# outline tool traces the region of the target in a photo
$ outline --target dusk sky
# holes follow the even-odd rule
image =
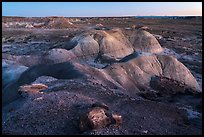
[[[18,16],[33,17],[56,16],[79,17],[90,16],[88,17],[99,16],[97,17],[104,16],[152,16],[150,15],[157,16],[202,16],[202,2],[2,2],[2,16]]]

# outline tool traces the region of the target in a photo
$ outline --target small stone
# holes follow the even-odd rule
[[[40,97],[35,99],[33,100],[42,100],[43,98],[44,97]]]
[[[122,124],[122,116],[116,114],[112,114],[112,118],[115,120],[115,124],[118,125]]]
[[[100,128],[105,127],[110,124],[111,124],[111,120],[106,114],[106,110],[104,108],[96,107],[92,109],[89,112],[84,115],[83,114],[80,118],[80,126],[79,124],[80,131],[84,131],[90,129],[96,129]]]
[[[147,134],[148,132],[149,131],[146,130],[142,131],[143,133]]]
[[[26,94],[33,93],[31,94],[42,93],[40,91],[48,88],[49,87],[43,84],[32,84],[30,85],[26,85],[20,86],[19,90],[18,90],[22,96],[26,96]]]

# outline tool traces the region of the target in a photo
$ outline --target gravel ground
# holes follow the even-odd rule
[[[153,95],[155,94],[135,95],[133,96],[127,95],[123,89],[111,88],[107,85],[103,84],[103,81],[97,80],[91,76],[86,79],[82,78],[78,79],[59,79],[46,76],[42,76],[34,82],[35,84],[42,83],[48,86],[48,88],[36,94],[29,93],[29,95],[18,99],[2,107],[2,134],[10,135],[101,135],[202,135],[202,93],[197,96],[185,94],[177,94],[173,96],[164,96],[161,94]],[[3,28],[2,35],[2,56],[13,55],[19,56],[24,55],[42,55],[46,52],[54,48],[65,48],[69,40],[78,34],[80,34],[91,26],[99,23],[109,28],[113,27],[126,28],[136,24],[148,27],[150,33],[154,34],[163,48],[165,48],[165,54],[171,54],[176,57],[191,71],[201,86],[202,76],[202,18],[194,19],[175,20],[163,19],[140,19],[132,18],[128,19],[118,18],[91,18],[87,21],[75,22],[80,28],[56,29],[21,29]],[[100,102],[108,105],[111,112],[116,113],[122,116],[123,121],[120,126],[110,125],[108,127],[80,132],[79,127],[79,117],[91,107],[94,102]],[[126,35],[128,35],[128,31],[123,30]],[[89,24],[87,28],[88,21]]]

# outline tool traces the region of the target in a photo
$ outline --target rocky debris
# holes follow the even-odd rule
[[[117,114],[112,114],[112,118],[116,121],[114,123],[118,126],[120,126],[122,123],[122,116]]]
[[[113,28],[105,26],[102,24],[96,24],[93,28],[96,30],[111,30]]]
[[[111,28],[109,27],[101,26],[97,26],[93,28],[95,28],[95,30],[111,30]]]
[[[147,91],[142,93],[139,93],[140,96],[146,99],[154,101],[161,101],[161,99],[162,93],[161,95],[158,91],[152,90]]]
[[[153,34],[155,37],[156,38],[159,40],[163,38],[163,36],[161,35]]]
[[[140,25],[132,25],[131,28],[137,30],[135,29],[139,29],[144,26]]]
[[[111,114],[109,109],[108,106],[103,103],[96,103],[94,104],[93,104],[91,109],[80,117],[80,122],[79,127],[81,132],[83,132],[87,130],[97,129],[106,127],[110,125],[111,124],[116,124],[118,126],[122,124],[122,116],[121,116],[117,114]]]
[[[147,30],[152,30],[148,27],[146,26],[144,26],[138,29],[149,31]]]
[[[20,86],[19,90],[18,90],[22,97],[23,96],[24,97],[30,94],[36,94],[43,90],[47,89],[49,87],[43,84],[32,84],[30,85],[26,85]]]
[[[183,120],[185,117],[182,112],[182,110],[178,110],[175,106],[163,103],[161,103],[145,100],[136,99],[131,101],[128,96],[117,96],[108,89],[104,89],[99,85],[89,85],[84,86],[80,83],[76,84],[76,80],[71,80],[74,82],[66,82],[69,84],[64,84],[63,81],[59,81],[62,83],[61,88],[66,90],[52,90],[54,91],[46,94],[37,94],[32,98],[27,98],[23,100],[24,102],[20,104],[19,108],[14,107],[15,111],[13,112],[5,113],[4,109],[9,108],[18,104],[22,100],[17,100],[12,102],[3,108],[3,112],[4,116],[2,120],[3,133],[8,134],[25,134],[30,135],[36,134],[40,135],[45,134],[53,135],[90,134],[88,133],[97,134],[107,134],[111,135],[116,134],[120,135],[125,134],[131,135],[135,134],[140,135],[142,130],[149,130],[148,134],[184,134],[184,130],[186,134],[201,134],[198,129],[189,125],[185,124]],[[109,106],[110,114],[113,112],[112,116],[113,118],[115,113],[119,113],[124,120],[120,126],[118,126],[115,124],[111,124],[103,128],[94,129],[92,130],[88,129],[83,133],[79,131],[79,117],[87,111],[97,107],[91,107],[95,104],[100,104],[94,106],[99,106],[104,103],[94,103],[96,102],[103,102]],[[107,109],[101,108],[105,111]],[[143,126],[140,129],[139,126]],[[177,124],[179,121],[180,125]]]
[[[143,30],[147,30],[145,31],[151,30],[149,27],[140,25],[132,25],[132,27],[131,28],[135,30],[139,30],[137,29]]]
[[[96,24],[96,27],[103,27],[103,25],[101,24]]]
[[[136,25],[132,25],[131,29],[132,27],[132,29],[136,29]]]
[[[7,23],[2,23],[2,27],[7,28],[33,28],[33,27],[32,23],[28,22],[11,22]]]
[[[145,134],[149,133],[148,132],[148,130],[141,131]]]
[[[80,131],[84,131],[88,129],[93,129],[102,128],[110,124],[111,122],[110,118],[106,115],[105,109],[98,107],[95,108],[91,110],[86,114],[81,116],[80,119],[80,126],[79,124]]]
[[[75,28],[76,26],[70,20],[63,17],[50,17],[40,18],[36,17],[32,18],[15,18],[3,17],[2,27],[7,28],[47,28],[58,29]]]
[[[172,95],[180,93],[185,94],[183,93],[188,94],[198,94],[199,92],[185,84],[185,83],[180,82],[176,80],[171,79],[167,77],[159,76],[155,76],[154,78],[153,76],[150,82],[150,86],[155,90],[159,91],[160,95],[169,95],[173,96]]]

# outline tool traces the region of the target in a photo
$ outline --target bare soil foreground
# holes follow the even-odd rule
[[[2,134],[9,135],[120,135],[202,135],[202,17],[168,18],[139,18],[133,17],[105,18],[75,18],[55,17],[33,18],[11,17],[2,17],[2,115]]]

